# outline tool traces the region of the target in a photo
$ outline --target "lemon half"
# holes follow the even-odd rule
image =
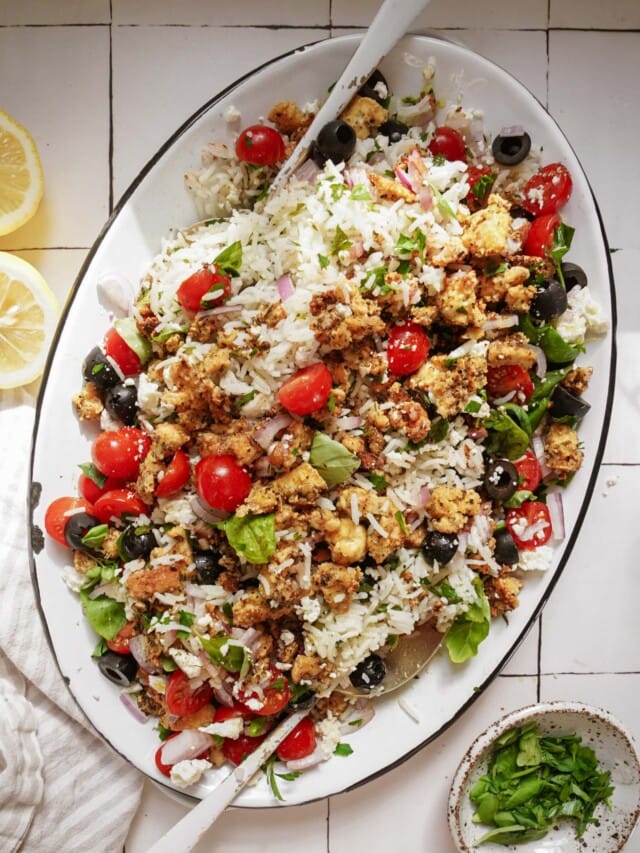
[[[40,274],[31,264],[12,254],[0,252],[0,389],[14,388],[31,382],[40,376],[43,370],[50,342],[57,323],[58,306],[54,295]]]
[[[35,143],[29,132],[4,111],[0,109],[0,236],[5,235],[15,230],[26,222],[35,214],[43,194],[44,182],[42,167]]]

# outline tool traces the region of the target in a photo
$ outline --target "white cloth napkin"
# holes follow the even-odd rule
[[[45,635],[36,606],[27,553],[28,524],[26,510],[28,463],[34,416],[34,401],[25,391],[0,392],[0,445],[2,480],[0,506],[0,849],[5,853],[21,848],[28,853],[115,853],[122,850],[129,826],[139,803],[143,777],[103,742],[85,720],[62,680]]]

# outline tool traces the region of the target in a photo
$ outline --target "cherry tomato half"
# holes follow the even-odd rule
[[[521,550],[532,550],[545,544],[551,538],[552,528],[549,512],[546,504],[538,501],[524,502],[521,507],[508,510],[505,520],[506,525],[517,547]]]
[[[210,703],[214,693],[208,682],[204,682],[194,690],[191,686],[189,679],[183,671],[178,669],[171,673],[167,682],[165,697],[166,706],[169,713],[181,717],[196,713]]]
[[[469,186],[469,192],[466,198],[467,205],[473,210],[478,209],[486,200],[490,193],[497,174],[488,167],[483,167],[469,166],[467,173],[467,182]]]
[[[280,673],[274,670],[272,683],[263,689],[263,696],[258,696],[258,694],[252,694],[251,690],[241,696],[241,701],[246,704],[251,700],[255,700],[262,703],[258,709],[251,708],[254,714],[260,716],[268,716],[279,713],[286,707],[291,697],[290,686],[286,678]]]
[[[556,213],[551,213],[537,217],[531,224],[523,245],[523,250],[526,255],[537,257],[546,257],[548,249],[552,248],[555,230],[561,223],[561,217]]]
[[[227,299],[231,290],[231,281],[229,277],[218,273],[215,266],[205,266],[204,268],[194,273],[182,282],[177,291],[176,298],[184,310],[194,313],[202,309],[211,308]]]
[[[227,720],[240,717],[244,719],[252,719],[256,713],[246,706],[239,702],[234,702],[233,707],[223,706],[216,707],[214,722],[223,722]]]
[[[123,488],[107,491],[96,501],[92,513],[103,523],[109,523],[112,518],[121,519],[124,515],[133,517],[147,514],[147,507],[134,490]]]
[[[543,167],[527,181],[523,190],[523,198],[521,204],[524,209],[537,216],[554,213],[561,209],[569,200],[572,190],[572,178],[566,167],[561,163],[552,163]]]
[[[274,164],[283,158],[285,154],[285,147],[283,138],[275,129],[262,125],[252,125],[241,132],[236,143],[235,152],[238,159],[251,164],[261,166]]]
[[[423,327],[415,323],[408,322],[392,328],[389,337],[387,351],[387,357],[390,373],[399,376],[409,375],[414,373],[426,362],[430,347],[429,340]]]
[[[161,773],[167,777],[170,777],[171,769],[174,765],[165,764],[162,759],[163,757],[163,750],[166,743],[175,737],[177,737],[180,732],[175,732],[167,737],[163,743],[157,748],[155,755],[155,762],[156,766]],[[196,758],[203,759],[207,758],[209,754],[209,749],[205,749],[203,752],[196,756]]]
[[[251,477],[244,467],[240,466],[235,457],[229,454],[204,456],[197,464],[195,469],[196,489],[199,495],[208,505],[214,509],[232,512],[245,500],[249,493],[252,485]]]
[[[285,409],[294,414],[303,416],[319,411],[329,400],[333,384],[331,374],[323,362],[317,362],[299,370],[282,384],[277,395],[280,402]]]
[[[163,478],[159,481],[155,491],[156,497],[166,497],[174,494],[181,490],[188,481],[190,476],[190,465],[189,458],[185,452],[181,450],[177,450],[173,458],[166,469]]]
[[[436,127],[434,135],[428,146],[428,148],[432,155],[443,155],[447,161],[466,161],[466,146],[463,138],[457,130],[447,126]]]
[[[99,434],[95,439],[92,450],[93,462],[101,473],[126,481],[133,480],[137,477],[141,461],[146,457],[151,445],[151,441],[148,435],[134,427],[125,427],[119,430],[108,430]]]
[[[130,654],[129,641],[133,635],[134,626],[132,622],[129,622],[122,627],[112,640],[107,640],[106,643],[109,649],[115,653],[124,655],[125,654]]]
[[[513,364],[505,364],[497,367],[489,367],[487,373],[487,390],[490,397],[496,399],[502,398],[514,390],[519,402],[527,402],[531,397],[534,390],[533,382],[529,374],[523,367]]]
[[[82,496],[92,504],[96,502],[100,497],[108,491],[115,489],[120,488],[124,485],[124,481],[108,476],[102,488],[89,477],[83,474],[79,477],[79,491]]]
[[[142,369],[142,364],[139,357],[124,340],[113,326],[106,334],[104,340],[104,350],[105,354],[114,360],[126,376],[139,374]]]
[[[278,747],[276,751],[279,759],[285,762],[304,758],[312,754],[316,748],[317,740],[315,727],[312,721],[309,717],[305,717],[298,724],[282,742]]]
[[[534,492],[540,484],[541,480],[541,469],[538,460],[532,450],[527,450],[524,455],[513,463],[517,470],[520,480],[519,489]]]
[[[90,514],[94,514],[94,510],[89,501],[82,498],[70,497],[65,496],[54,500],[49,506],[45,513],[44,523],[47,534],[57,542],[67,547],[70,547],[64,536],[64,531],[69,518],[73,511],[81,509]]]
[[[240,735],[237,739],[226,738],[222,747],[222,751],[226,759],[236,766],[242,763],[245,757],[255,751],[265,738],[266,734],[256,737],[251,737],[247,735]]]

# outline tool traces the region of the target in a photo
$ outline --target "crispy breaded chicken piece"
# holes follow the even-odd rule
[[[549,467],[559,479],[565,479],[581,467],[584,455],[579,446],[579,438],[577,432],[570,425],[561,423],[552,423],[544,438],[546,460]]]
[[[463,356],[453,361],[443,354],[429,359],[409,381],[409,387],[427,391],[434,403],[439,414],[443,417],[450,417],[463,411],[471,396],[486,385],[487,365],[486,360],[480,356]]]
[[[437,486],[431,493],[430,498],[425,508],[430,517],[434,529],[446,533],[458,533],[465,527],[472,517],[480,512],[482,504],[480,497],[474,490],[450,486]]]

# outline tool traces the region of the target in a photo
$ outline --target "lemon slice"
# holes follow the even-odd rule
[[[30,264],[19,257],[0,251],[0,389],[7,389],[24,385],[38,378],[42,373],[49,345],[57,322],[58,306],[55,297],[38,271]]]
[[[0,109],[0,236],[8,234],[22,225],[35,214],[43,194],[44,181],[42,167],[35,143],[29,132],[4,111]]]

